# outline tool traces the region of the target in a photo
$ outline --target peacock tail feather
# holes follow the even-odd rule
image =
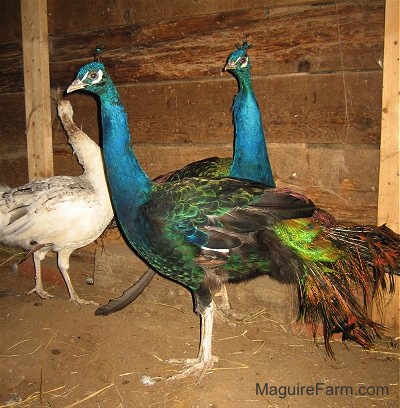
[[[394,281],[393,276],[400,273],[400,237],[385,226],[378,227],[366,226],[357,226],[353,227],[337,225],[329,228],[320,227],[320,237],[313,243],[324,250],[320,259],[313,257],[319,253],[311,250],[312,256],[309,256],[308,246],[298,251],[304,262],[304,273],[300,280],[298,290],[299,312],[298,319],[312,325],[314,336],[316,335],[318,324],[322,321],[324,332],[325,346],[329,355],[334,356],[328,341],[334,332],[343,332],[343,339],[350,338],[367,348],[378,338],[382,337],[383,327],[371,320],[368,306],[372,298],[378,301],[382,294],[394,291]],[[321,239],[326,242],[324,246],[320,245]],[[353,323],[349,324],[350,319]]]

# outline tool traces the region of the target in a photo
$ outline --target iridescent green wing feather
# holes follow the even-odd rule
[[[228,176],[231,164],[232,164],[232,159],[226,158],[211,157],[191,163],[187,165],[181,169],[173,171],[169,173],[157,177],[152,181],[159,183],[183,180],[185,178],[200,177],[213,178],[224,177]]]
[[[141,209],[148,218],[163,223],[164,231],[168,229],[184,235],[188,243],[209,247],[209,235],[204,228],[213,226],[240,233],[252,232],[275,225],[280,219],[307,217],[312,215],[315,207],[311,201],[298,194],[294,196],[289,190],[270,188],[258,183],[228,178],[218,179],[198,179],[185,179],[177,183],[155,184],[148,201]]]

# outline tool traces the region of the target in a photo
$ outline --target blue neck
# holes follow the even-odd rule
[[[136,158],[131,143],[126,111],[122,105],[118,94],[115,88],[108,91],[106,95],[100,95],[101,105],[101,113],[103,133],[103,152],[108,183],[115,210],[119,219],[128,221],[134,217],[134,213],[138,206],[145,202],[152,187],[151,181],[141,167]]]
[[[233,108],[233,116],[235,132],[234,157],[229,176],[253,180],[275,187],[275,184],[269,160],[259,107],[254,93],[250,76],[250,71],[246,70],[236,77],[238,81],[239,91],[235,98]]]

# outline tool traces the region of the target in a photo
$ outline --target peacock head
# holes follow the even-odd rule
[[[104,65],[100,62],[95,61],[87,64],[80,68],[75,80],[71,84],[67,89],[67,93],[83,89],[97,94],[101,94],[107,91],[107,85],[112,82],[106,71]]]
[[[235,75],[243,71],[249,71],[251,66],[250,63],[250,59],[247,54],[247,50],[252,46],[245,40],[241,46],[237,45],[237,49],[231,53],[227,60],[227,62],[224,68],[225,71],[228,71]]]

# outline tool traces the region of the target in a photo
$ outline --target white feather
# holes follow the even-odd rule
[[[113,212],[105,177],[101,152],[99,146],[74,124],[72,119],[73,113],[70,103],[66,100],[61,100],[58,106],[58,113],[68,135],[70,143],[84,171],[82,175],[76,177],[68,176],[58,176],[34,181],[6,192],[0,196],[0,242],[13,246],[18,246],[28,250],[38,249],[34,251],[34,258],[36,278],[35,288],[30,292],[36,292],[39,296],[47,298],[49,294],[43,290],[40,266],[40,262],[45,256],[48,251],[58,252],[58,265],[66,283],[72,300],[79,303],[95,303],[84,301],[78,297],[70,281],[68,272],[70,254],[76,249],[89,244],[98,238],[112,220]]]

